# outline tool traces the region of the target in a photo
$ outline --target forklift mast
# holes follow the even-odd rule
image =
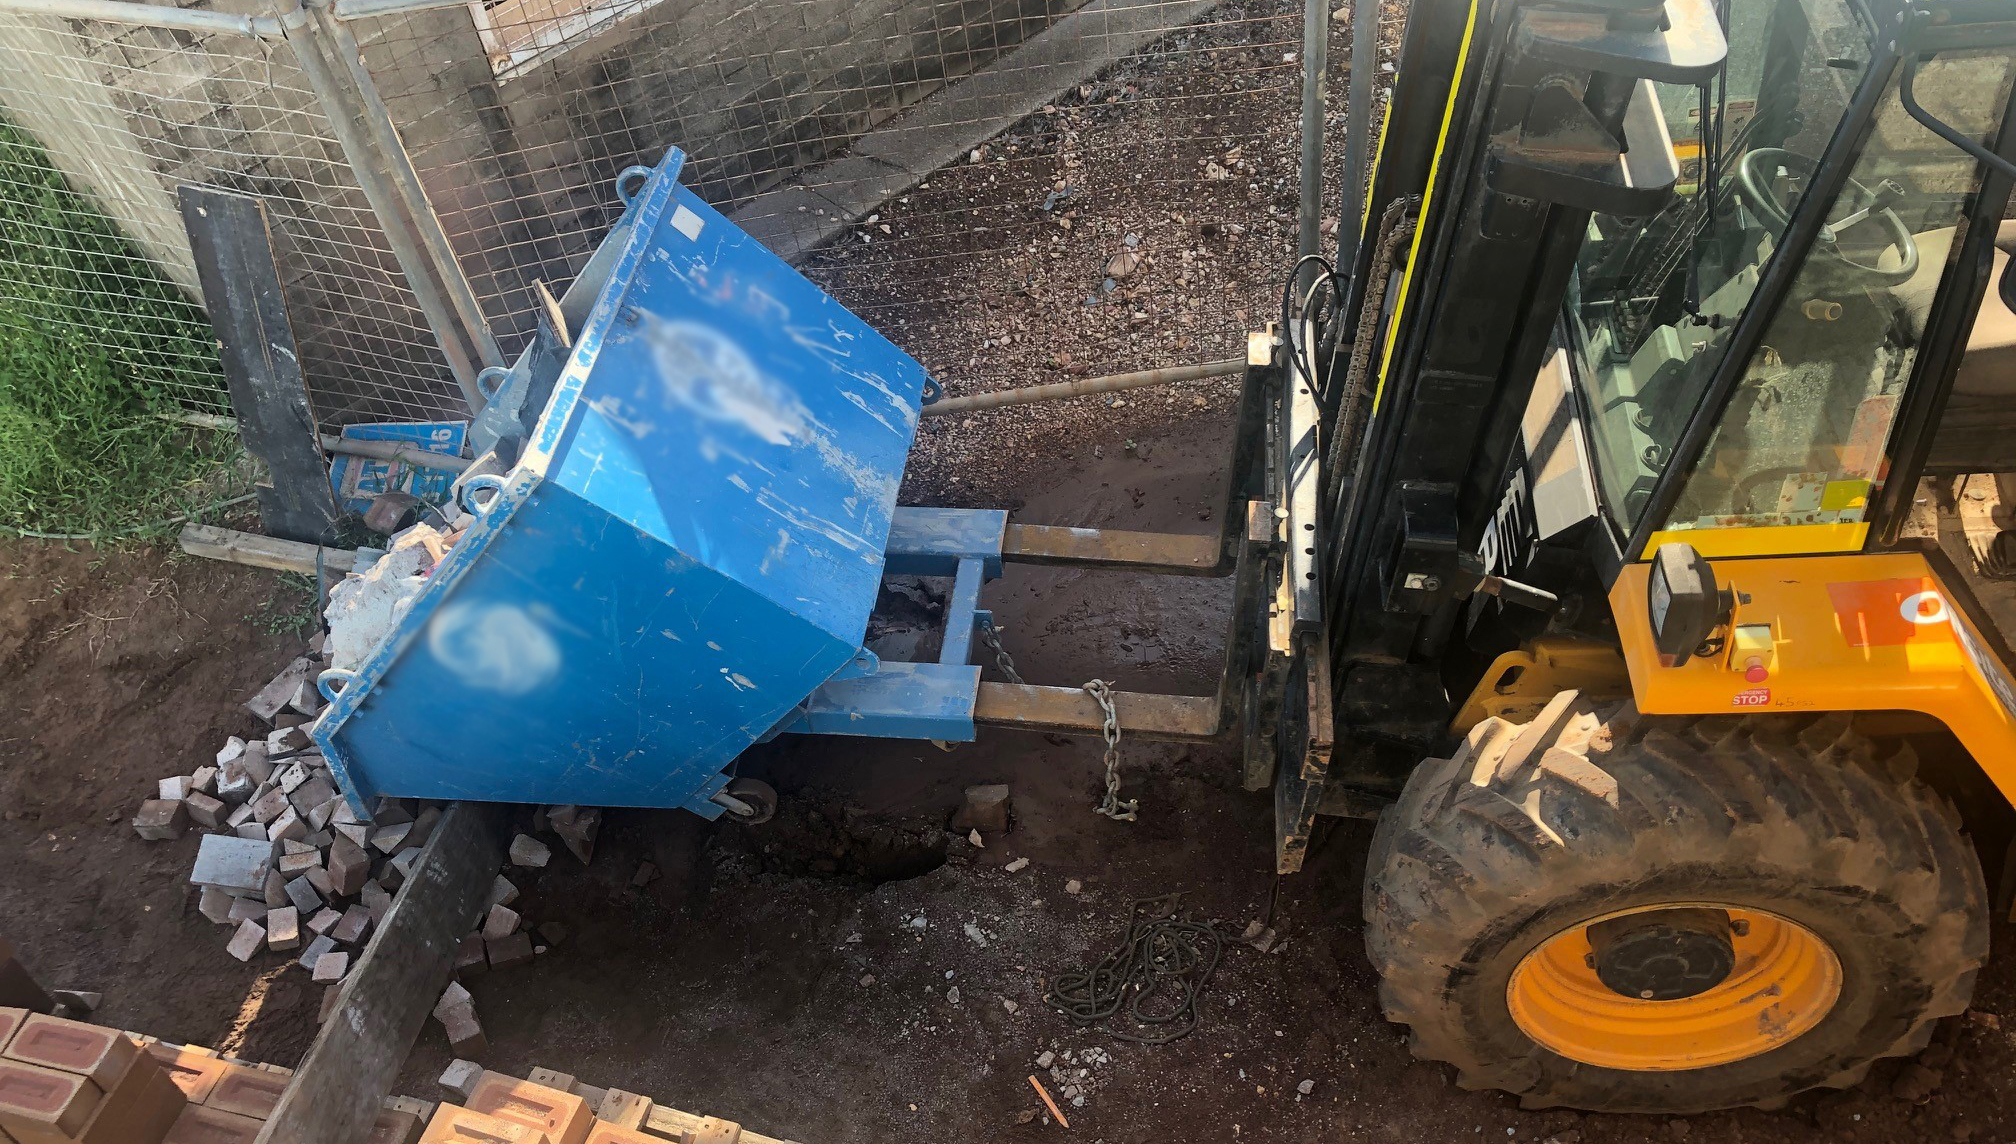
[[[1508,623],[1536,626],[1557,598],[1516,580],[1533,521],[1530,490],[1521,489],[1520,425],[1592,213],[1634,218],[1655,214],[1673,193],[1680,169],[1650,84],[1700,85],[1721,66],[1726,44],[1710,0],[1560,4],[1513,0],[1424,0],[1411,12],[1357,249],[1340,253],[1345,323],[1357,325],[1319,366],[1328,452],[1323,497],[1327,639],[1336,697],[1340,750],[1330,780],[1352,786],[1391,788],[1449,724],[1450,674],[1467,670],[1450,646],[1494,593]]]

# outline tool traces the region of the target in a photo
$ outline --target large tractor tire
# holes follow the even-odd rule
[[[1630,706],[1599,714],[1568,691],[1527,725],[1485,720],[1451,759],[1424,762],[1376,827],[1365,893],[1366,936],[1387,1017],[1409,1027],[1415,1056],[1456,1066],[1462,1087],[1515,1092],[1526,1106],[1675,1114],[1746,1105],[1772,1107],[1805,1090],[1854,1085],[1877,1059],[1912,1054],[1926,1045],[1935,1021],[1964,1011],[1989,944],[1986,897],[1980,865],[1949,802],[1916,779],[1909,751],[1885,757],[1842,716],[1638,719]]]

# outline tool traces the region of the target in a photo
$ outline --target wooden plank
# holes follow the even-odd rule
[[[352,1144],[364,1140],[408,1053],[450,977],[453,957],[461,938],[475,928],[505,855],[499,806],[457,802],[443,816],[413,872],[346,981],[340,999],[258,1137],[257,1144]]]
[[[262,522],[269,533],[288,540],[317,541],[330,538],[339,515],[286,311],[263,204],[255,197],[204,187],[182,185],[177,195],[209,315],[219,343],[221,360],[245,448],[265,463],[272,483],[259,485]]]
[[[678,1141],[684,1141],[701,1126],[702,1121],[709,1118],[661,1105],[653,1105],[644,1122],[643,1131]],[[739,1144],[796,1144],[791,1141],[772,1137],[743,1129],[737,1139]]]
[[[193,523],[184,526],[179,537],[182,550],[194,555],[257,567],[313,575],[316,571],[316,545]],[[325,547],[320,549],[323,571],[333,576],[347,573],[355,567],[356,555],[352,550]]]

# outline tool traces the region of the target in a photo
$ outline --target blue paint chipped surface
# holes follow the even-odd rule
[[[825,681],[855,660],[877,594],[903,462],[913,437],[926,374],[919,365],[680,186],[676,150],[661,163],[611,239],[623,244],[521,461],[396,629],[312,730],[354,803],[378,795],[619,806],[685,806],[712,817],[724,766],[786,719]]]

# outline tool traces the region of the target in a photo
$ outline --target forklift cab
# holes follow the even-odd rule
[[[1323,426],[1352,464],[1327,469],[1322,671],[1335,681],[1335,760],[1325,781],[1389,796],[1367,863],[1367,944],[1388,1018],[1409,1026],[1416,1054],[1455,1065],[1464,1087],[1509,1090],[1528,1105],[1665,1113],[1783,1102],[1796,1092],[1857,1084],[1876,1060],[1916,1053],[1940,1019],[1963,1011],[1987,952],[1991,905],[1971,829],[2016,805],[2016,558],[2016,496],[2016,313],[2003,220],[2016,180],[2016,0],[1416,0],[1356,251],[1342,252],[1341,359],[1315,387],[1336,413]]]
[[[1867,19],[1843,0],[1730,0],[1729,62],[1717,83],[1661,91],[1661,111],[1684,173],[1669,204],[1652,220],[1592,219],[1568,289],[1564,332],[1583,399],[1601,495],[1617,526],[1647,549],[1682,538],[1707,555],[1858,551],[1867,538],[1879,488],[1900,458],[1889,447],[1914,402],[1929,411],[1946,347],[1934,318],[1947,285],[1950,307],[1979,308],[1953,388],[1956,416],[1989,414],[2016,431],[2016,317],[1974,265],[1990,255],[1998,272],[2009,257],[1975,232],[2000,226],[2000,211],[1974,212],[1986,166],[1921,125],[1904,103],[1905,81],[1920,107],[1973,139],[1992,139],[2000,132],[2015,72],[2009,45],[1947,52],[1907,64],[1877,92],[1865,126],[1849,122],[1874,41]],[[1776,299],[1757,299],[1761,279],[1823,167],[1844,168],[1830,207]],[[1682,440],[1720,373],[1733,382],[1701,448],[1691,451]],[[1727,362],[1753,299],[1767,311],[1743,361]],[[1942,452],[1935,432],[1929,462],[1947,467],[1969,462]]]

